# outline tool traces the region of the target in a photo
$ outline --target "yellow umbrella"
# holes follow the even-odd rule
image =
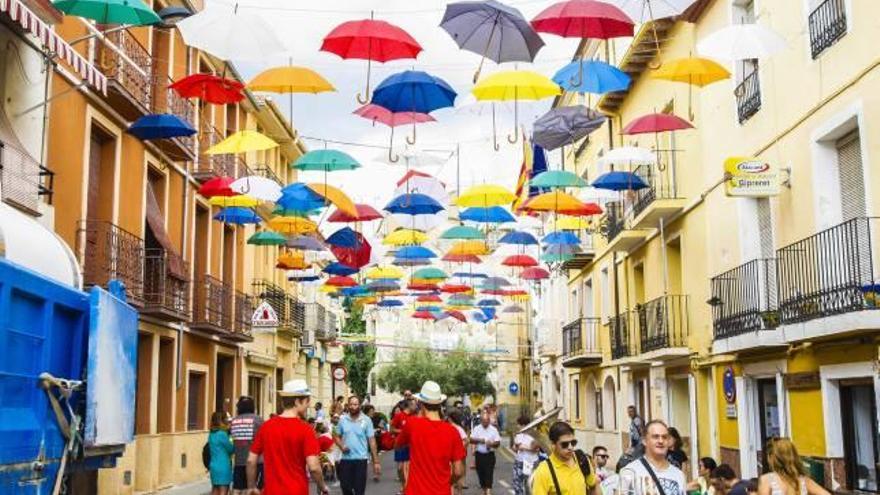
[[[447,252],[446,254],[457,255],[485,255],[490,254],[491,251],[486,243],[480,240],[467,240],[455,243]]]
[[[237,195],[235,196],[215,196],[210,198],[209,204],[213,206],[230,207],[253,207],[259,205],[260,201],[252,197],[245,195]]]
[[[340,210],[353,217],[357,217],[358,213],[355,204],[346,194],[336,187],[323,183],[307,183],[306,186],[317,194],[323,197],[328,201],[336,206]]]
[[[223,154],[234,154],[272,149],[278,146],[276,142],[270,138],[256,131],[250,130],[242,130],[231,135],[222,141],[209,148],[206,153],[210,155]]]
[[[479,207],[484,208],[494,206],[511,204],[517,197],[510,191],[502,186],[494,185],[479,185],[470,188],[463,192],[455,201],[456,205],[464,207]]]
[[[320,292],[325,293],[331,294],[337,292],[338,288],[333,286],[321,285],[318,289]]]
[[[310,93],[314,94],[336,90],[323,76],[308,68],[290,65],[267,69],[256,76],[247,84],[248,88],[254,91],[278,93],[285,93],[289,95],[289,121],[293,123],[293,93]]]
[[[729,71],[715,61],[709,59],[691,56],[666,62],[651,74],[651,78],[685,83],[689,85],[688,92],[689,116],[692,121],[694,117],[691,107],[692,95],[692,86],[702,87],[723,80],[728,79],[731,75]]]
[[[428,236],[421,231],[409,229],[398,229],[385,237],[382,242],[382,244],[395,246],[416,245],[424,243],[428,240]]]
[[[550,79],[536,72],[515,70],[495,73],[478,82],[471,91],[478,101],[514,101],[514,137],[508,136],[508,142],[515,143],[519,139],[518,122],[518,108],[517,101],[522,100],[537,100],[562,94],[562,90],[560,86]],[[495,139],[495,114],[493,105],[493,140],[496,151],[500,149]]]
[[[587,219],[582,217],[562,216],[553,223],[553,230],[570,230],[568,231],[585,230],[591,227],[591,222]]]
[[[317,225],[312,221],[307,218],[294,216],[277,216],[270,219],[268,223],[269,228],[280,233],[289,235],[294,234],[298,235],[303,234],[309,234],[317,231]]]
[[[375,266],[366,271],[365,276],[370,279],[400,279],[404,276],[404,272],[399,268],[395,266]]]
[[[303,253],[296,251],[292,251],[288,252],[285,252],[280,255],[277,260],[277,264],[281,267],[292,270],[303,270],[308,268],[312,265],[305,260],[305,256]]]

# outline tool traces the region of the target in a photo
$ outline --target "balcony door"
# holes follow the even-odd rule
[[[113,222],[113,207],[115,200],[115,140],[111,135],[96,125],[92,125],[90,134],[88,172],[87,209],[85,217],[90,220]]]
[[[846,469],[846,488],[853,490],[878,492],[878,441],[877,408],[873,380],[868,378],[856,380],[844,380],[839,383],[841,419],[843,428],[844,462]]]

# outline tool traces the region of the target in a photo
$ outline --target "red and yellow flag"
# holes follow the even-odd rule
[[[519,214],[521,207],[528,195],[528,189],[527,184],[531,174],[533,158],[532,148],[527,139],[523,139],[523,159],[515,193],[516,197],[512,204],[512,209],[515,214]]]

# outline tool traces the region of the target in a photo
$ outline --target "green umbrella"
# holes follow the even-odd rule
[[[438,280],[445,279],[449,276],[441,269],[436,267],[427,267],[416,270],[412,275],[412,278],[416,279],[429,280]]]
[[[554,188],[575,187],[586,187],[589,185],[582,178],[573,172],[558,170],[553,170],[540,173],[529,181],[529,185],[532,187]]]
[[[483,240],[486,236],[478,229],[470,226],[458,225],[450,228],[441,234],[440,238],[445,239]]]
[[[290,167],[305,171],[322,171],[326,172],[346,170],[352,170],[360,167],[360,165],[354,158],[347,154],[337,150],[323,149],[308,152],[297,159]]]
[[[574,254],[549,252],[541,255],[541,260],[548,263],[560,262],[564,262],[570,260],[574,258]]]
[[[258,231],[251,236],[247,241],[248,244],[257,245],[284,245],[288,239],[285,236],[272,231]]]
[[[53,6],[65,14],[94,20],[99,24],[122,24],[139,26],[159,23],[162,21],[155,12],[141,0],[59,0],[54,2]]]
[[[319,210],[307,210],[291,209],[285,208],[281,206],[277,206],[273,209],[272,214],[274,216],[293,216],[297,217],[306,218],[312,215],[319,213]]]

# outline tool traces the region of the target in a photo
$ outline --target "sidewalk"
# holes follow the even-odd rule
[[[204,480],[183,485],[179,485],[168,489],[158,491],[157,494],[168,495],[205,495],[210,494],[211,489],[210,480],[206,477]]]

